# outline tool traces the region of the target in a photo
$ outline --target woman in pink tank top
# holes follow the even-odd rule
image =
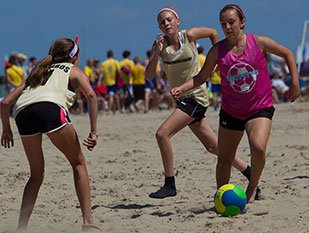
[[[217,64],[221,73],[222,91],[222,104],[220,112],[220,122],[218,138],[219,153],[216,172],[217,188],[225,184],[229,183],[232,163],[239,144],[245,131],[248,137],[249,144],[250,148],[252,172],[250,181],[246,191],[248,202],[253,202],[257,186],[265,164],[265,159],[266,149],[271,129],[271,125],[274,109],[272,105],[271,86],[265,56],[266,52],[275,54],[284,58],[289,68],[292,82],[287,95],[290,101],[294,101],[300,94],[296,64],[293,54],[290,50],[267,37],[255,35],[247,34],[243,32],[245,25],[245,17],[243,12],[239,6],[235,5],[226,5],[220,12],[220,23],[226,38],[217,43],[209,50],[206,61],[201,71],[195,77],[184,84],[171,90],[172,95],[177,99],[181,93],[200,85],[206,81]]]

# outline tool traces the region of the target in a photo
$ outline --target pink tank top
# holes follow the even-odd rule
[[[272,92],[269,74],[268,73],[267,63],[264,55],[256,42],[253,34],[246,34],[246,45],[244,51],[239,54],[232,53],[227,46],[227,41],[225,39],[219,42],[218,60],[217,61],[221,76],[222,96],[221,106],[224,111],[239,119],[244,120],[256,113],[263,108],[267,108],[272,106]]]

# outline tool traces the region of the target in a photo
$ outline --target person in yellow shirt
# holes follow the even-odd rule
[[[100,68],[103,73],[104,81],[105,85],[107,86],[108,102],[108,107],[107,112],[112,111],[114,115],[116,111],[116,109],[120,109],[120,98],[118,94],[117,93],[117,85],[116,87],[117,81],[117,72],[118,72],[120,68],[119,63],[115,58],[114,60],[114,54],[112,50],[108,50],[107,53],[107,60],[103,61]]]
[[[94,90],[97,95],[98,101],[98,107],[99,113],[102,113],[107,111],[107,107],[105,103],[107,98],[108,98],[107,93],[107,88],[104,82],[104,78],[103,73],[100,68],[99,65],[100,60],[95,58],[94,61],[93,70],[92,70],[95,77],[95,86]]]
[[[196,47],[197,47],[198,55],[200,66],[202,68],[205,62],[206,58],[206,56],[204,54],[204,47],[199,44],[197,44]]]
[[[204,47],[202,45],[198,44],[196,44],[198,54],[198,58],[200,63],[201,68],[202,68],[206,60],[206,57],[204,53]],[[208,91],[210,104],[213,105],[213,100],[214,102],[213,97],[214,99],[211,87],[211,83],[210,79],[206,81],[206,87]]]
[[[94,64],[94,60],[93,58],[89,58],[85,67],[84,68],[84,72],[88,77],[90,81],[90,84],[93,90],[95,89],[95,75],[93,71]],[[87,108],[85,108],[86,104],[86,99],[82,92],[78,90],[77,93],[77,100],[76,100],[78,104],[78,113],[81,114],[87,111]]]
[[[89,58],[87,61],[87,65],[84,67],[84,71],[89,78],[90,82],[91,85],[94,90],[96,82],[95,78],[95,75],[93,71],[94,67],[94,60],[93,58]]]
[[[154,75],[150,81],[146,80],[145,87],[145,112],[149,112],[150,100],[151,98],[151,104],[152,111],[159,111],[159,102],[160,97],[158,91],[159,90],[161,91],[162,88],[161,83],[161,68],[159,60],[158,62],[155,71]],[[149,50],[147,50],[146,55],[147,55],[147,59],[143,62],[143,65],[146,67],[148,65],[149,59],[151,55],[151,51]]]
[[[121,100],[122,103],[125,109],[125,112],[131,112],[130,106],[132,101],[132,80],[131,76],[132,70],[134,67],[134,63],[130,58],[131,52],[127,50],[125,50],[122,55],[124,60],[120,61],[120,74],[124,82],[123,93],[124,91],[123,97]]]
[[[145,69],[143,65],[142,66],[140,57],[136,56],[135,56],[133,60],[135,65],[132,70],[132,76],[133,90],[133,94],[135,103],[134,106],[136,111],[139,112],[142,104],[143,105],[144,105],[145,95]]]
[[[131,72],[134,66],[134,62],[130,59],[131,53],[130,51],[126,50],[122,53],[123,59],[124,60],[120,61],[120,73],[123,80],[126,85],[132,84],[131,76]]]
[[[198,53],[198,56],[201,69],[202,68],[206,60],[206,57],[204,53],[204,47],[201,45],[197,43],[196,45]],[[212,104],[213,100],[213,94],[211,90],[211,83],[209,79],[207,82],[206,80],[206,87],[208,91],[210,104]]]
[[[217,66],[215,70],[211,76],[210,79],[211,85],[212,99],[212,103],[215,111],[218,111],[219,107],[219,104],[220,100],[219,100],[221,93],[221,78],[220,73]]]
[[[93,90],[95,90],[96,82],[96,77],[94,71],[94,58],[88,58],[86,66],[84,68],[84,73],[88,76],[90,83],[91,86]],[[77,99],[79,106],[79,112],[83,113],[84,112],[88,110],[84,108],[86,102],[86,98],[85,97],[81,91],[79,91],[78,94],[78,101]]]
[[[23,83],[25,78],[24,75],[25,75],[23,70],[22,67],[18,66],[17,63],[17,59],[15,55],[16,54],[12,54],[9,59],[9,63],[12,64],[6,69],[6,73],[7,89],[9,93],[10,93]]]

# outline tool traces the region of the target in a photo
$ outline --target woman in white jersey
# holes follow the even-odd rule
[[[197,50],[195,44],[196,40],[204,38],[209,38],[214,45],[218,40],[217,31],[214,29],[204,27],[198,28],[192,28],[180,31],[178,27],[180,20],[176,11],[170,8],[163,8],[158,12],[157,21],[160,29],[164,35],[159,35],[154,43],[151,56],[145,72],[146,79],[150,81],[155,72],[159,57],[162,59],[162,64],[171,88],[178,86],[184,83],[199,72],[200,68]],[[177,107],[165,121],[161,125],[156,133],[156,137],[160,150],[164,168],[165,176],[165,181],[164,186],[157,191],[150,194],[149,197],[154,198],[163,198],[177,195],[173,167],[173,153],[170,138],[188,125],[192,131],[202,143],[208,152],[218,155],[218,149],[216,136],[204,115],[209,104],[208,95],[205,85],[201,85],[193,90],[184,93],[177,102]],[[236,157],[233,165],[245,175],[250,180],[251,169],[238,157]]]
[[[245,34],[244,29],[246,20],[242,10],[238,5],[230,4],[223,7],[219,14],[221,26],[226,38],[217,43],[209,50],[206,61],[201,71],[193,78],[179,87],[173,88],[171,92],[176,99],[191,89],[204,83],[208,78],[216,64],[220,70],[222,89],[222,102],[220,112],[220,122],[218,140],[219,153],[218,157],[216,173],[217,185],[218,188],[225,184],[229,183],[232,163],[239,144],[245,132],[247,134],[251,157],[252,175],[246,190],[247,200],[250,204],[254,201],[258,183],[265,165],[267,144],[269,139],[274,111],[272,100],[272,92],[265,54],[267,52],[273,53],[283,58],[286,62],[289,68],[291,75],[292,83],[287,95],[290,101],[294,101],[300,94],[296,64],[293,54],[290,50],[267,37],[253,34]]]
[[[90,191],[89,180],[84,156],[81,149],[77,135],[68,115],[68,109],[73,105],[76,89],[82,90],[87,99],[90,122],[90,133],[83,143],[91,152],[96,145],[97,137],[97,97],[90,85],[88,77],[77,67],[79,56],[79,49],[76,41],[70,39],[64,38],[55,41],[50,48],[48,56],[41,60],[35,67],[24,84],[5,97],[1,103],[2,131],[1,143],[5,148],[9,148],[14,145],[13,135],[11,130],[9,118],[9,107],[15,103],[14,116],[23,145],[30,167],[30,177],[24,189],[20,214],[18,225],[18,231],[22,232],[26,231],[30,216],[34,207],[40,187],[43,181],[44,173],[44,160],[42,148],[42,134],[46,134],[57,148],[66,156],[72,167],[76,191],[80,204],[83,217],[83,229],[98,228],[93,223],[91,209]]]

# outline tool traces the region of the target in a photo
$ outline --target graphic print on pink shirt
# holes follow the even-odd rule
[[[235,92],[244,93],[249,92],[253,89],[255,85],[257,80],[258,70],[254,69],[250,64],[244,63],[237,63],[230,68],[226,77],[227,80]]]

